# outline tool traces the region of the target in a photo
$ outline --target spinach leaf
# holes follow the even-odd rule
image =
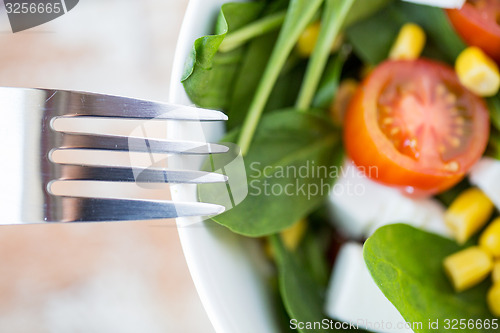
[[[356,0],[327,0],[323,14],[321,27],[316,45],[310,60],[302,87],[296,104],[296,108],[304,111],[310,108],[312,102],[330,53],[332,45],[339,34],[342,26],[355,1]]]
[[[354,4],[352,8],[346,18],[343,24],[345,27],[349,26],[370,16],[374,14],[393,0],[355,0]]]
[[[486,99],[488,106],[491,122],[491,127],[490,131],[489,142],[486,152],[487,155],[492,157],[496,159],[500,159],[500,92],[496,96],[490,97]]]
[[[311,113],[305,114],[293,109],[265,114],[256,132],[253,144],[245,157],[244,162],[248,175],[249,194],[240,204],[212,219],[237,233],[254,237],[273,234],[288,227],[321,205],[328,194],[334,180],[330,174],[331,167],[339,165],[342,158],[342,151],[339,132],[328,119]],[[202,202],[211,202],[228,206],[225,193],[221,193],[220,185],[216,184],[199,185],[199,197]],[[234,141],[240,132],[234,130],[223,141]],[[223,158],[215,154],[214,159]],[[213,171],[220,169],[215,167]]]
[[[493,158],[500,160],[500,135],[497,130],[492,129],[492,131],[490,134],[488,146],[485,154]]]
[[[297,258],[297,256],[286,249],[279,235],[275,235],[270,238],[278,269],[279,279],[279,287],[282,299],[286,309],[292,321],[295,320],[303,323],[324,322],[323,320],[328,318],[323,311],[324,297],[325,289],[321,285],[317,284],[309,274],[303,262]],[[337,330],[329,327],[325,326],[320,328],[302,329],[298,329],[299,332],[332,332]],[[344,331],[348,332],[355,331],[345,329]],[[357,333],[361,330],[355,330]]]
[[[254,96],[276,41],[278,33],[269,33],[269,34],[256,38],[249,43],[244,60],[235,80],[232,98],[227,111],[229,118],[227,125],[228,131],[242,125]],[[305,60],[292,54],[289,58],[280,74],[272,91],[268,102],[263,112],[268,112],[293,107],[300,88],[305,70]]]
[[[219,50],[221,52],[226,52],[231,51],[243,45],[247,42],[254,38],[275,30],[279,28],[283,24],[286,14],[285,10],[265,17],[246,26],[245,26],[238,30],[231,33],[227,34],[222,44],[220,45]]]
[[[400,7],[407,21],[414,22],[422,26],[426,33],[430,44],[442,53],[443,60],[454,63],[459,54],[466,46],[457,34],[451,25],[444,11],[440,8],[406,3],[404,4],[400,3]]]
[[[364,246],[364,255],[365,261],[375,281],[383,293],[396,307],[407,321],[414,323],[421,322],[423,327],[415,332],[437,332],[429,327],[429,319],[432,323],[439,319],[439,332],[444,331],[444,319],[493,319],[486,305],[486,292],[491,282],[487,281],[467,291],[458,294],[453,291],[451,284],[445,275],[442,266],[442,262],[445,257],[461,249],[455,242],[430,233],[425,232],[410,226],[401,224],[397,224],[380,228],[366,242]],[[467,332],[489,332],[485,329],[476,328],[472,330],[461,330]]]
[[[278,38],[250,106],[238,140],[238,144],[241,148],[243,156],[247,154],[258,124],[274,86],[287,59],[300,36],[319,8],[324,0],[291,0],[287,12],[284,23]]]
[[[397,35],[399,27],[403,24],[398,18],[393,16],[390,8],[386,8],[365,20],[353,25],[346,30],[346,36],[348,40],[353,47],[355,54],[365,62],[374,65],[386,59],[392,44]]]
[[[260,80],[269,60],[270,53],[271,53],[277,38],[277,33],[270,33],[256,38],[250,42],[246,50],[246,54],[243,60],[239,71],[236,76],[232,89],[232,95],[227,110],[229,117],[227,124],[228,131],[242,125]]]
[[[217,52],[228,31],[233,31],[253,21],[258,18],[264,7],[264,2],[249,2],[247,3],[228,3],[223,5],[216,24],[215,35],[202,37],[196,40],[192,51],[186,63],[184,73],[182,80],[185,90],[192,102],[201,107],[217,109],[224,109],[228,105],[233,86],[232,86],[234,78],[240,66],[244,53],[244,48],[239,48],[231,52],[223,53]]]
[[[488,108],[490,112],[490,118],[495,129],[500,131],[500,93],[499,93],[495,96],[491,97],[487,99],[488,104]]]
[[[268,102],[263,112],[270,112],[290,108],[294,106],[302,84],[308,61],[295,55],[291,55],[284,67],[282,72],[277,80],[275,85],[272,91]]]
[[[304,269],[309,272],[309,274],[314,281],[320,286],[326,288],[329,280],[329,266],[327,254],[328,252],[326,247],[330,247],[331,235],[329,230],[323,230],[319,233],[309,229],[304,238],[301,242],[295,254],[298,256],[303,263]]]
[[[344,46],[335,56],[331,57],[325,69],[324,74],[319,84],[318,89],[314,98],[313,103],[313,107],[318,108],[328,108],[337,92],[340,82],[343,68],[348,56],[351,51],[351,47]]]
[[[320,322],[326,317],[323,313],[323,306],[324,302],[323,297],[324,292],[307,273],[295,256],[286,249],[279,235],[273,235],[270,239],[278,268],[279,274],[279,286],[281,295],[286,309],[291,319],[300,322]],[[300,330],[298,332],[328,332],[334,330]]]
[[[424,54],[431,55],[436,58],[453,63],[458,55],[466,46],[457,35],[451,26],[443,10],[439,8],[412,4],[398,1],[391,3],[385,8],[376,14],[348,28],[346,32],[348,39],[353,46],[356,54],[366,62],[374,65],[386,59],[390,49],[402,25],[408,22],[413,22],[418,24],[423,27],[427,34],[427,42],[424,50]],[[367,33],[369,31],[374,33]]]

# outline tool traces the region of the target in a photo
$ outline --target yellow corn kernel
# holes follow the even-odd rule
[[[455,238],[459,244],[463,244],[486,224],[494,208],[493,204],[491,201],[483,192],[476,188],[470,188],[459,195],[445,213],[445,221],[447,225],[451,230]]]
[[[493,261],[491,255],[479,247],[475,246],[458,252],[445,258],[443,265],[446,273],[451,281],[455,290],[459,292],[463,291],[477,284],[486,278],[493,268]]]
[[[296,249],[303,237],[306,231],[307,227],[306,220],[301,220],[296,223],[290,227],[286,229],[281,232],[281,237],[286,248],[292,251]]]
[[[300,220],[294,224],[290,227],[284,230],[280,234],[281,238],[285,246],[288,250],[293,251],[297,248],[304,236],[307,229],[307,224],[306,220]],[[274,259],[274,254],[273,249],[270,242],[266,239],[264,246],[264,252],[270,259]]]
[[[271,244],[269,240],[269,239],[265,238],[267,239],[263,239],[263,249],[265,254],[268,258],[269,259],[274,260],[274,252]]]
[[[480,48],[474,47],[469,47],[461,52],[456,61],[455,65],[455,69],[461,83],[471,91],[480,96],[492,96],[496,94],[500,87],[500,76],[499,69],[495,62],[484,53]]]
[[[500,262],[498,259],[494,264],[492,272],[492,279],[493,283],[499,282],[500,284]]]
[[[309,57],[313,52],[319,37],[321,26],[320,22],[315,22],[307,27],[300,36],[296,48],[299,54],[303,57]],[[338,50],[342,44],[343,40],[343,36],[339,35],[332,45],[331,51],[334,52]]]
[[[500,283],[496,282],[489,290],[487,296],[487,301],[490,311],[494,316],[499,317],[500,315]]]
[[[481,235],[479,241],[479,245],[484,249],[488,251],[495,257],[500,257],[500,218],[496,218],[493,222],[488,225]]]
[[[424,30],[419,26],[413,23],[407,23],[401,28],[397,37],[389,53],[389,58],[395,60],[410,60],[417,59],[420,55],[425,45],[426,37]]]
[[[352,79],[344,79],[340,84],[335,97],[330,107],[330,112],[331,118],[335,124],[340,125],[343,123],[344,116],[347,110],[351,100],[355,93],[358,87],[358,82]]]

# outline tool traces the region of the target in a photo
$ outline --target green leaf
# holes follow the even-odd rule
[[[291,319],[303,323],[312,323],[317,322],[322,323],[324,319],[328,318],[323,311],[325,289],[320,285],[309,275],[304,263],[297,259],[297,256],[286,249],[279,235],[275,235],[270,238],[278,269],[279,279],[279,289],[286,309]],[[309,333],[316,332],[332,332],[336,330],[325,327],[321,328],[298,329],[299,332]],[[342,330],[348,332],[355,332],[352,330]],[[357,333],[363,330],[355,330]]]
[[[371,16],[389,3],[394,0],[356,0],[352,8],[347,16],[343,25],[346,27],[351,25],[366,18]]]
[[[228,3],[223,5],[216,24],[215,35],[207,36],[199,38],[195,41],[193,49],[189,57],[186,62],[184,73],[182,80],[185,90],[192,102],[201,107],[216,109],[224,109],[228,105],[232,90],[234,78],[239,68],[244,55],[244,48],[239,48],[231,52],[223,53],[219,53],[218,50],[228,31],[234,31],[258,18],[264,7],[264,2],[250,2],[246,3]]]
[[[260,80],[269,60],[270,55],[277,39],[277,33],[270,33],[256,38],[250,42],[247,48],[239,71],[236,76],[232,90],[232,95],[227,110],[229,117],[227,125],[230,130],[242,125],[247,113]]]
[[[492,130],[489,139],[489,143],[486,151],[486,155],[496,159],[500,160],[500,135],[497,130],[493,129]]]
[[[278,29],[283,23],[285,18],[286,12],[282,11],[268,16],[266,16],[261,19],[241,28],[238,30],[231,33],[227,34],[222,44],[220,45],[219,50],[221,52],[228,52],[233,50],[243,45],[252,39],[256,37],[260,36]]]
[[[304,264],[304,268],[319,286],[326,288],[329,278],[329,266],[327,254],[328,250],[331,245],[331,233],[327,230],[322,230],[320,234],[309,229],[303,240],[302,240],[296,253],[300,258]]]
[[[291,319],[294,319],[300,322],[320,322],[326,317],[323,313],[323,290],[319,287],[303,268],[295,256],[286,249],[279,235],[270,237],[271,243],[275,257],[279,272],[279,286],[281,295],[286,309]],[[299,332],[328,332],[332,330],[299,330]]]
[[[407,22],[412,22],[420,25],[426,31],[427,37],[426,47],[423,54],[431,55],[436,58],[453,63],[460,52],[464,49],[465,45],[457,35],[451,26],[443,10],[439,8],[414,4],[398,1],[391,3],[381,11],[365,20],[353,25],[346,30],[346,34],[351,44],[353,45],[355,53],[365,62],[375,65],[386,59],[390,49],[399,32],[400,28]]]
[[[450,283],[443,271],[442,264],[445,257],[462,249],[455,242],[430,233],[425,232],[410,226],[401,224],[397,224],[379,228],[364,244],[364,258],[370,273],[381,290],[400,312],[406,321],[414,323],[421,322],[424,328],[415,332],[444,332],[444,319],[493,319],[486,305],[486,293],[491,281],[486,281],[478,286],[461,293],[454,292]],[[429,319],[432,323],[439,319],[440,330],[429,329]],[[491,330],[478,328],[471,330],[460,330],[464,332],[490,332]]]
[[[291,0],[288,9],[283,26],[281,30],[277,41],[251,104],[248,112],[238,140],[238,144],[241,148],[243,156],[247,154],[258,124],[274,86],[285,63],[300,35],[307,25],[311,20],[320,6],[323,0]]]
[[[407,4],[400,4],[403,12],[407,21],[416,23],[422,26],[426,33],[429,41],[432,45],[441,51],[447,62],[454,63],[460,52],[464,50],[466,46],[457,34],[451,25],[445,13],[445,11],[440,8],[406,3]]]
[[[386,8],[365,20],[353,25],[346,30],[346,34],[348,41],[352,44],[355,54],[365,62],[373,65],[377,64],[387,58],[388,53],[393,42],[397,35],[399,28],[403,23],[397,18],[393,16],[390,8]]]
[[[319,34],[318,39],[311,57],[296,105],[297,109],[304,111],[310,108],[312,102],[320,81],[331,51],[331,46],[337,38],[344,22],[352,7],[355,0],[327,0],[323,14],[321,28]]]
[[[340,82],[343,68],[348,56],[350,53],[350,47],[343,47],[335,56],[331,58],[325,69],[323,77],[319,85],[312,105],[316,108],[321,108],[325,109],[329,107],[333,100],[337,92]]]
[[[490,111],[490,117],[492,124],[495,128],[496,130],[500,130],[500,93],[499,93],[495,96],[491,97],[487,99],[489,111]]]
[[[237,233],[254,237],[273,234],[286,228],[307,215],[322,204],[328,194],[334,179],[330,174],[331,167],[339,165],[342,158],[342,151],[339,132],[328,119],[312,114],[304,114],[295,110],[268,113],[264,116],[256,132],[253,144],[244,159],[249,187],[248,196],[239,205],[212,219]],[[227,196],[218,184],[206,184],[199,186],[199,196],[201,201],[223,204],[228,208]],[[224,141],[234,141],[240,132],[234,131]],[[225,158],[221,155],[213,155],[214,165],[219,164],[216,158]],[[214,171],[222,168],[216,167]]]
[[[489,142],[486,153],[487,155],[496,159],[500,159],[500,92],[498,94],[492,97],[486,99],[488,106],[490,116],[491,124],[490,134],[489,138]]]

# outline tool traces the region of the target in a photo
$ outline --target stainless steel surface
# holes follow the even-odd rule
[[[69,165],[52,161],[50,157],[52,152],[59,149],[128,151],[128,147],[137,152],[197,154],[223,153],[228,149],[219,145],[191,142],[178,142],[112,135],[98,135],[67,133],[55,131],[52,126],[54,120],[60,117],[96,117],[138,119],[157,119],[173,121],[215,121],[228,119],[221,112],[113,96],[58,90],[11,88],[0,88],[0,108],[4,114],[0,126],[0,155],[3,161],[0,169],[4,178],[4,190],[0,190],[0,224],[17,224],[51,222],[82,222],[159,219],[198,215],[214,215],[223,211],[223,207],[206,203],[176,203],[169,201],[112,199],[54,195],[49,191],[53,181],[92,181],[176,183],[192,183],[223,182],[227,179],[218,175],[191,171],[136,168]]]
[[[217,173],[211,173],[199,171],[183,170],[169,170],[147,169],[128,167],[113,167],[91,166],[61,165],[58,180],[63,181],[103,181],[126,182],[155,183],[175,183],[194,184],[207,183],[224,182],[228,180],[227,176]]]
[[[161,153],[192,154],[224,153],[228,151],[228,147],[220,145],[198,142],[163,140],[158,140],[148,139],[146,146],[144,138],[108,135],[87,135],[67,134],[61,138],[62,142],[58,149],[82,149],[103,150],[126,151],[138,152]]]

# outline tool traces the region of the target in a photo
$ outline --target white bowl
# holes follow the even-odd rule
[[[202,302],[217,333],[252,333],[279,332],[278,324],[269,283],[269,274],[260,248],[256,241],[239,236],[213,222],[205,222],[198,218],[179,218],[177,224],[180,238],[189,269]],[[211,33],[222,4],[229,0],[190,0],[177,45],[170,88],[170,102],[182,104],[191,104],[180,81],[186,59],[193,46],[195,39]],[[169,136],[176,139],[187,138],[215,142],[224,134],[224,127],[218,124],[170,123],[168,129]],[[172,199],[182,201],[196,201],[196,188],[189,185],[177,185],[172,187]],[[176,157],[169,159],[169,167],[178,168],[189,166],[201,167],[202,160],[189,157]]]

